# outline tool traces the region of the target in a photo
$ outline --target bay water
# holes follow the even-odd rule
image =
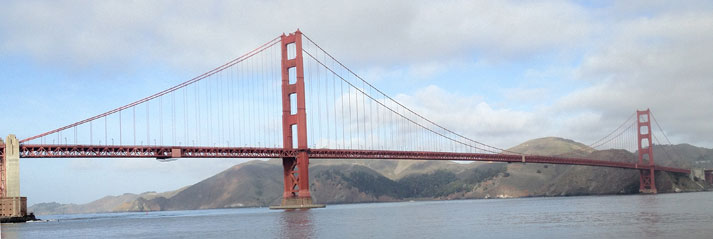
[[[240,238],[709,238],[713,238],[713,192],[698,192],[673,194],[519,198],[515,199],[493,199],[442,201],[428,201],[331,205],[323,209],[285,211],[262,208],[224,209],[180,211],[59,215],[47,215],[38,217],[49,221],[14,224],[2,224],[2,238]]]

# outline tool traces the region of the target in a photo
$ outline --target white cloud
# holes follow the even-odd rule
[[[550,90],[543,88],[507,88],[502,91],[502,94],[506,99],[517,102],[536,102],[541,101],[547,97],[550,93]]]
[[[84,66],[110,62],[126,63],[140,59],[204,69],[236,56],[285,31],[292,31],[299,27],[312,37],[342,58],[365,65],[397,64],[446,59],[456,56],[467,57],[476,50],[483,59],[499,60],[523,57],[572,45],[588,35],[591,28],[581,9],[577,5],[562,1],[555,1],[538,4],[513,1],[454,1],[444,2],[422,1],[381,1],[335,2],[310,1],[297,3],[288,1],[242,1],[185,2],[179,5],[169,1],[134,2],[106,1],[71,3],[60,1],[33,2],[15,1],[5,3],[0,13],[0,30],[6,33],[0,43],[0,51],[7,53],[26,54],[45,62]]]
[[[604,118],[628,115],[636,109],[651,108],[655,115],[674,138],[675,143],[686,142],[711,147],[713,142],[708,135],[713,134],[713,127],[710,123],[713,113],[710,109],[710,105],[713,100],[713,60],[713,44],[713,16],[709,12],[693,12],[677,15],[663,14],[659,16],[633,19],[621,22],[614,36],[600,48],[594,49],[585,57],[576,74],[577,79],[588,81],[593,86],[570,93],[561,99],[557,106],[561,112],[569,112],[579,109],[584,109],[600,113]]]
[[[478,96],[467,96],[450,93],[434,85],[419,90],[411,95],[398,95],[396,99],[425,117],[443,126],[476,140],[504,148],[519,143],[524,139],[540,134],[543,121],[539,120],[536,113],[493,107]]]

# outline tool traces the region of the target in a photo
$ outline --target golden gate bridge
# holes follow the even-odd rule
[[[309,188],[309,158],[340,159],[487,161],[495,162],[580,165],[631,169],[640,174],[640,193],[656,193],[655,170],[690,175],[691,169],[661,166],[654,164],[653,145],[662,143],[652,129],[652,119],[666,143],[671,144],[650,110],[637,111],[613,131],[590,145],[594,149],[624,149],[638,154],[638,162],[608,161],[564,156],[530,155],[495,147],[451,130],[406,106],[369,83],[299,30],[288,35],[282,34],[243,55],[192,79],[147,97],[86,119],[30,137],[19,139],[11,134],[0,147],[1,161],[0,190],[3,207],[10,205],[13,209],[10,216],[26,215],[26,198],[19,196],[19,158],[153,158],[162,159],[193,158],[281,158],[283,163],[284,188],[282,203],[277,208],[307,208],[324,206],[313,203]],[[705,172],[706,181],[713,183],[710,170]]]

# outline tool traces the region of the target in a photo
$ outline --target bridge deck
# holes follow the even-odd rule
[[[158,158],[162,159],[169,158],[269,158],[296,157],[301,150],[295,149],[247,147],[203,147],[181,146],[127,146],[95,145],[20,145],[20,158]],[[652,169],[650,165],[639,165],[635,163],[618,162],[580,158],[529,155],[501,154],[469,153],[414,151],[362,150],[331,149],[306,149],[310,158],[335,159],[343,158],[358,159],[412,160],[438,160],[461,161],[484,161],[518,163],[534,163],[591,166],[633,169]],[[690,173],[689,169],[671,167],[653,166],[655,170],[678,173]]]

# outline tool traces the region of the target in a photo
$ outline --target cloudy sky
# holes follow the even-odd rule
[[[300,29],[374,85],[446,126],[480,141],[507,148],[529,139],[547,136],[560,136],[588,144],[614,129],[637,109],[651,108],[673,142],[713,148],[713,2],[707,1],[507,1],[207,1],[178,3],[167,1],[4,1],[0,13],[0,135],[13,133],[24,138],[77,121],[144,97],[189,79],[244,53],[284,32]],[[154,160],[101,159],[23,159],[21,163],[22,194],[28,198],[30,204],[41,202],[84,203],[108,195],[172,190],[199,181],[243,160],[182,160],[163,164]]]

